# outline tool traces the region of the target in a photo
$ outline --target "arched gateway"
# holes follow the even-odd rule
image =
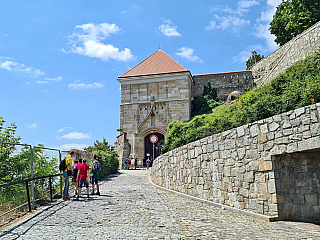
[[[162,50],[158,50],[150,56],[118,78],[118,80],[121,84],[120,125],[124,133],[117,137],[116,148],[119,155],[122,165],[125,158],[130,157],[141,159],[148,155],[158,157],[161,146],[164,142],[167,135],[169,123],[175,121],[185,122],[190,121],[192,88],[193,80],[190,72],[164,52]],[[155,143],[150,143],[150,135],[156,135],[159,140]]]

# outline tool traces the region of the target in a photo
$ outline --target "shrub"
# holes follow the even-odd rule
[[[213,113],[200,115],[195,117],[188,123],[173,122],[169,124],[169,131],[166,143],[161,152],[164,153],[199,139],[237,127],[275,115],[318,102],[320,102],[320,50],[314,54],[288,68],[285,73],[278,76],[269,83],[261,87],[249,91],[238,99],[232,105],[226,106],[220,106],[213,109]]]

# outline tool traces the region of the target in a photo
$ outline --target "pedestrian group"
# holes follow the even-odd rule
[[[66,169],[63,171],[64,181],[63,200],[70,200],[69,191],[69,178],[72,177],[72,180],[75,186],[74,191],[74,196],[77,200],[81,194],[82,187],[84,186],[87,191],[87,196],[89,199],[89,175],[91,182],[92,186],[92,190],[91,195],[100,195],[99,186],[98,179],[99,181],[99,173],[101,170],[101,166],[98,160],[96,155],[93,156],[93,162],[91,168],[87,165],[87,160],[79,158],[80,159],[75,159],[72,167],[72,158],[74,155],[74,151],[70,151],[69,155],[65,160]],[[96,192],[94,191],[96,186]]]

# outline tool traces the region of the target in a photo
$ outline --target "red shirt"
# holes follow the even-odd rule
[[[79,180],[86,180],[87,178],[87,173],[88,173],[87,171],[89,170],[89,166],[85,164],[81,164],[78,166],[77,164],[77,166],[79,173]]]

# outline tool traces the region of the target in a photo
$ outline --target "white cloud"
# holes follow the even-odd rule
[[[78,132],[72,132],[67,134],[66,134],[58,138],[71,139],[76,139],[78,140],[83,139],[90,138],[92,137],[87,134]]]
[[[37,123],[34,123],[30,125],[27,127],[30,129],[35,129],[37,125]]]
[[[260,17],[256,19],[256,23],[254,28],[255,30],[255,36],[265,39],[266,43],[265,51],[273,51],[277,49],[278,47],[276,43],[274,42],[275,36],[270,33],[269,28],[269,24],[272,19],[277,7],[282,1],[283,0],[268,0],[267,3],[267,7],[266,11],[260,13]]]
[[[104,23],[98,24],[89,23],[76,26],[73,32],[69,37],[69,51],[62,49],[63,52],[70,53],[75,53],[86,56],[100,59],[107,62],[110,58],[119,61],[127,61],[135,59],[128,47],[121,51],[118,48],[111,44],[106,44],[101,41],[113,34],[117,34],[122,30],[115,24]]]
[[[9,58],[5,57],[0,57],[0,63],[0,68],[3,69],[8,70],[6,71],[20,72],[28,74],[31,76],[36,77],[43,75],[44,75],[44,72],[39,70],[32,67],[29,67],[24,64],[18,63],[17,62]],[[5,59],[9,59],[11,60],[6,60]],[[4,59],[4,60],[1,60],[2,59]]]
[[[251,52],[254,51],[255,51],[260,54],[260,52],[265,52],[265,47],[264,47],[261,45],[251,45],[246,48],[246,50],[240,52],[235,56],[233,57],[233,61],[236,62],[238,62],[245,63],[251,55]]]
[[[69,88],[72,89],[92,89],[103,88],[104,86],[104,84],[102,83],[97,82],[97,83],[86,84],[81,82],[80,80],[75,81],[77,82],[68,85]]]
[[[240,1],[237,3],[237,7],[238,8],[234,9],[227,5],[226,6],[218,5],[211,7],[210,11],[208,12],[219,12],[219,13],[223,12],[229,14],[235,14],[241,16],[245,15],[243,14],[249,12],[249,8],[260,4],[259,2],[255,0],[250,0],[252,1]]]
[[[173,24],[170,19],[165,20],[164,18],[163,20],[165,24],[160,25],[159,28],[162,33],[167,36],[183,36],[177,31],[177,27],[173,25]]]
[[[252,1],[248,0],[250,1],[239,1],[238,4],[238,9],[246,9],[256,5],[259,5],[259,2],[255,0],[250,0]]]
[[[209,30],[220,29],[224,30],[230,27],[233,27],[233,30],[237,30],[237,28],[245,26],[250,24],[250,20],[246,20],[246,19],[235,16],[228,15],[226,16],[221,17],[217,15],[214,15],[217,21],[211,21],[209,26],[206,27],[205,30]]]
[[[194,50],[191,48],[187,47],[183,47],[178,49],[181,52],[177,52],[176,55],[177,55],[188,60],[189,61],[193,61],[193,62],[197,61],[199,62],[203,62],[202,59],[201,59],[197,56],[193,55]]]
[[[80,149],[80,150],[85,148],[89,146],[88,144],[82,144],[72,143],[70,144],[64,144],[59,147],[57,147],[58,149],[63,150],[79,149]]]
[[[126,11],[122,11],[121,14],[126,14],[127,12]]]
[[[47,84],[49,82],[47,81],[36,81],[37,84]]]
[[[72,127],[64,127],[66,128],[61,128],[58,130],[56,131],[58,132],[62,132],[66,130],[67,129],[72,129]]]
[[[31,83],[30,82],[26,82],[24,83],[30,85]]]
[[[60,75],[59,77],[53,78],[45,78],[45,80],[50,81],[62,81],[63,79]]]

